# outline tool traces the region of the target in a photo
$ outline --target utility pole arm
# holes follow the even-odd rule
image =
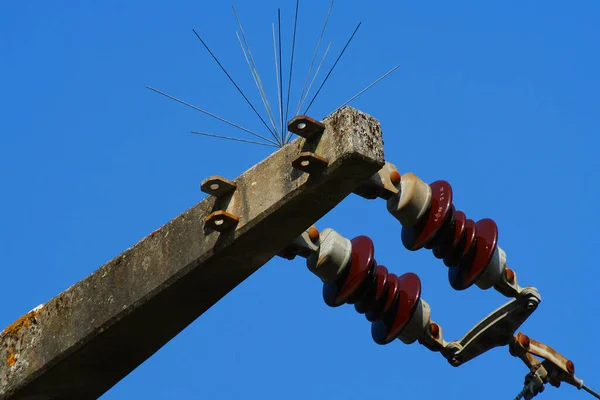
[[[235,287],[278,253],[383,166],[383,145],[379,123],[374,118],[345,106],[324,120],[325,129],[321,136],[309,139],[300,138],[279,150],[232,181],[216,178],[206,184],[215,188],[213,195],[202,201],[42,306],[25,315],[4,330],[0,337],[0,399],[96,399],[118,382]],[[327,161],[308,173],[292,165],[301,153],[310,155],[299,164],[306,167],[315,159]],[[227,190],[218,190],[220,182]]]

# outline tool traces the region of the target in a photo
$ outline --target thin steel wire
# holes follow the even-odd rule
[[[322,58],[312,79],[299,108],[298,111],[303,107],[314,84],[324,62],[327,56],[329,51],[332,44],[332,42],[330,41]]]
[[[221,63],[198,33],[193,29],[194,33],[209,53],[219,66],[239,92],[261,121],[270,133],[275,137],[277,137],[257,110],[234,80]]]
[[[311,75],[313,67],[317,57],[321,42],[325,32],[331,12],[334,4],[334,0],[332,0],[330,6],[329,10],[327,15],[319,38],[317,44],[313,57],[311,61],[307,75],[302,89],[296,110],[293,116],[297,116],[302,106],[302,100],[305,96],[305,91]]]
[[[292,45],[290,67],[290,71],[288,83],[287,99],[286,103],[285,120],[287,125],[289,113],[289,106],[291,90],[293,72],[293,68],[295,48],[296,40],[297,26],[299,7],[299,0],[296,0],[296,5],[294,25]],[[282,143],[285,142],[285,138],[287,135],[287,130],[282,132]]]
[[[272,126],[277,133],[278,129],[275,123],[274,118],[270,109],[270,106],[260,85],[254,70],[253,69],[245,49],[244,48],[242,42],[238,33],[236,31],[236,36],[240,45],[243,54],[252,76],[262,102],[267,112],[270,121]]]
[[[359,23],[346,44],[327,75],[319,88],[309,104],[307,108],[304,112],[304,114],[306,114],[312,105],[335,68],[341,58],[357,32],[361,25],[361,23]]]
[[[332,43],[333,42],[330,42],[322,58],[311,82],[305,95],[304,99],[302,99],[301,105],[300,109],[303,106],[314,84],[324,62],[327,56]],[[289,143],[292,133],[288,131],[288,134],[286,138],[286,143]],[[297,110],[296,114],[297,116],[298,112]]]
[[[271,107],[268,101],[268,97],[262,83],[256,62],[255,61],[250,48],[249,43],[242,26],[241,21],[237,12],[235,6],[232,6],[233,11],[239,28],[248,54],[251,65],[250,69],[258,89],[260,95],[268,115],[271,121],[274,126],[274,119]],[[276,133],[279,131],[274,127]],[[243,47],[240,42],[243,51],[245,51]]]
[[[279,122],[281,126],[283,123],[282,104],[282,100],[279,94],[281,91],[281,82],[279,81],[280,71],[280,67],[277,60],[278,56],[277,49],[277,44],[275,30],[275,24],[272,24],[273,44],[274,49],[275,71],[277,86],[277,96],[279,105],[280,115],[280,120]]]
[[[600,394],[599,394],[591,389],[585,385],[582,386],[582,387],[584,390],[598,399],[600,399]]]
[[[207,111],[193,105],[177,98],[152,87],[147,86],[145,87],[149,89],[168,98],[178,102],[189,107],[207,115],[220,121],[228,124],[241,130],[251,134],[275,145],[279,145],[276,142],[250,130]]]
[[[379,78],[352,97],[339,107],[337,108],[341,108],[345,106],[349,103],[357,98],[362,94],[374,86],[389,75],[395,71],[401,66],[399,64]]]
[[[282,90],[283,86],[282,73],[282,52],[281,29],[281,11],[282,10],[278,9],[278,22],[279,44],[279,71],[280,89],[279,93],[280,101],[281,128],[281,132],[284,132],[285,128],[284,129],[283,108],[283,94]]]
[[[233,137],[219,135],[206,133],[205,132],[191,131],[191,133],[215,138],[224,139],[241,142],[251,144],[266,146],[279,148],[279,146],[271,144],[260,142],[247,140]]]

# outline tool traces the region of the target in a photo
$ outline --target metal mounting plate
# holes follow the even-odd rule
[[[301,152],[292,162],[292,166],[305,172],[310,174],[317,173],[322,173],[327,167],[329,163],[328,159],[322,157],[310,152]]]
[[[307,116],[301,115],[303,116],[298,116],[291,120],[288,124],[288,130],[293,133],[306,139],[311,139],[322,134],[325,129],[325,125],[320,122],[313,119]]]
[[[240,219],[236,216],[225,211],[217,211],[212,213],[205,218],[205,227],[219,232],[225,232],[234,229],[238,223]]]
[[[208,194],[217,197],[221,197],[232,193],[237,189],[237,184],[233,181],[231,181],[219,176],[211,176],[202,182],[201,187],[201,191]]]

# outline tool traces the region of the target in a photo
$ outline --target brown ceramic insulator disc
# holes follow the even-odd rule
[[[386,312],[382,320],[377,321],[372,324],[372,336],[375,342],[379,344],[385,344],[389,343],[399,336],[402,330],[407,324],[413,316],[421,295],[421,283],[419,277],[413,273],[406,273],[398,277],[399,287],[399,293],[393,307]]]
[[[351,240],[352,249],[350,266],[345,268],[344,273],[334,283],[325,283],[323,287],[323,296],[326,304],[332,307],[337,307],[347,302],[348,298],[357,292],[368,278],[371,273],[374,273],[374,246],[372,240],[365,236],[359,236]]]
[[[470,219],[466,219],[465,225],[458,243],[449,254],[444,256],[444,264],[449,267],[457,265],[466,258],[469,252],[473,250],[476,236],[476,226],[474,221]]]
[[[498,240],[498,229],[496,223],[490,219],[482,219],[476,223],[476,240],[474,257],[466,262],[462,262],[458,265],[449,269],[449,280],[452,287],[457,290],[463,290],[474,284],[484,271],[490,262],[497,246]]]
[[[451,204],[445,219],[436,235],[432,238],[429,242],[425,243],[424,248],[429,249],[433,249],[441,243],[450,236],[451,238],[454,228],[454,214],[455,210],[453,205]]]
[[[445,181],[435,181],[430,186],[432,191],[431,204],[429,210],[422,220],[418,222],[416,226],[411,228],[407,228],[403,227],[401,236],[403,244],[407,249],[412,251],[420,249],[431,242],[435,242],[436,236],[445,221],[451,209],[452,203],[452,189],[449,183]]]
[[[366,317],[369,321],[373,322],[383,318],[384,314],[395,304],[395,299],[397,298],[399,290],[399,286],[398,277],[394,274],[388,274],[386,281],[386,285],[383,296],[377,300],[371,309],[366,313]]]
[[[376,270],[377,264],[374,258],[368,268],[367,276],[358,287],[357,289],[352,291],[347,297],[345,302],[348,304],[355,304],[359,300],[365,296],[371,286],[375,284],[376,274]]]
[[[375,274],[373,274],[373,279],[368,280],[369,286],[362,297],[355,302],[355,308],[357,312],[363,314],[372,309],[377,301],[381,301],[386,292],[388,272],[386,267],[382,266],[377,266]]]
[[[433,253],[436,258],[441,259],[453,253],[459,245],[465,233],[466,225],[466,217],[464,213],[460,211],[455,211],[454,206],[453,207],[453,213],[454,219],[450,229],[445,234],[445,238],[433,249]]]
[[[436,243],[430,243],[424,247],[428,248],[433,245],[432,249],[435,257],[439,259],[443,258],[444,255],[449,253],[455,240],[456,231],[455,210],[453,204],[445,222],[437,236]]]

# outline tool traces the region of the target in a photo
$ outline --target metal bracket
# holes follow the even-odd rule
[[[468,332],[462,339],[457,342],[458,346],[451,359],[452,366],[458,366],[482,354],[495,347],[507,345],[511,342],[514,333],[536,309],[541,300],[539,293],[533,288],[527,288],[527,294],[510,301],[493,312],[481,321]]]
[[[449,362],[453,366],[457,367],[495,347],[511,344],[514,333],[533,312],[542,299],[535,288],[525,288],[522,296],[513,299],[496,310],[482,320],[476,325],[461,339],[457,341],[447,342],[443,339],[442,327],[429,319],[427,327],[418,338],[419,342],[431,351],[440,352]]]
[[[292,162],[292,166],[305,172],[311,174],[315,174],[322,173],[328,166],[329,162],[326,158],[322,157],[310,152],[301,152]]]
[[[211,229],[220,232],[225,232],[234,229],[237,224],[238,224],[240,219],[236,216],[225,211],[215,211],[206,217],[204,221],[205,225],[205,228]]]
[[[325,125],[305,115],[301,115],[294,118],[288,123],[288,130],[291,132],[308,140],[321,135],[325,129]]]
[[[237,189],[237,184],[233,181],[231,181],[219,176],[211,176],[202,182],[201,187],[201,191],[208,194],[218,198],[232,193]]]

